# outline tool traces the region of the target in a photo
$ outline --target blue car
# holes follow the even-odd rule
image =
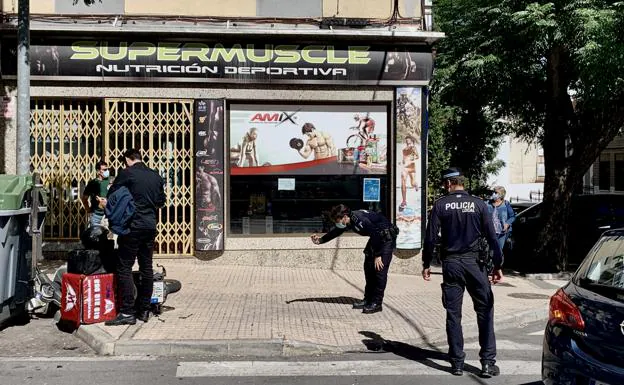
[[[586,385],[624,385],[624,228],[605,232],[590,251],[570,281],[553,296],[550,301],[549,319],[545,332],[542,359],[542,379],[546,385],[557,384]]]

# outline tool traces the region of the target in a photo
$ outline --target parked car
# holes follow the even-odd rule
[[[544,337],[542,360],[542,379],[546,385],[564,384],[577,385],[608,385],[624,384],[624,229],[605,232],[588,254],[568,284],[557,291],[550,301],[549,318]]]
[[[573,197],[569,221],[568,246],[568,264],[573,268],[577,267],[590,249],[604,231],[614,228],[624,227],[624,195],[606,194],[596,194],[592,195],[578,195]],[[543,271],[539,261],[535,257],[534,252],[536,248],[539,234],[543,227],[542,208],[544,203],[539,203],[517,214],[509,241],[505,248],[505,266],[525,272],[534,271]]]
[[[516,215],[534,206],[539,203],[533,202],[510,202],[510,204]]]

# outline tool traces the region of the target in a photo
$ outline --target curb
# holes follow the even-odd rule
[[[115,347],[116,341],[107,333],[98,326],[96,325],[81,325],[75,332],[75,336],[79,338],[93,349],[100,355],[115,355]]]
[[[363,343],[355,346],[331,346],[284,339],[254,340],[192,340],[146,341],[116,340],[97,325],[81,325],[75,335],[86,343],[100,355],[131,356],[143,356],[147,355],[158,356],[205,355],[213,357],[284,357],[322,355],[329,355],[371,352]],[[546,320],[548,316],[548,308],[540,308],[495,319],[495,330],[503,330],[520,324]],[[446,331],[438,331],[425,338],[403,342],[415,345],[430,345],[446,341]],[[464,339],[478,336],[477,321],[463,324]]]

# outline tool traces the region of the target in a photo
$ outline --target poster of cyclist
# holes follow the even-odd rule
[[[285,105],[231,104],[229,109],[230,139],[229,158],[231,175],[308,175],[387,174],[388,107],[384,105]]]
[[[396,218],[400,233],[397,239],[397,249],[416,249],[421,247],[421,214],[422,210],[421,201],[422,196],[420,183],[422,173],[420,156],[421,144],[421,106],[422,102],[421,88],[414,87],[396,89],[396,119],[397,131],[396,138]]]

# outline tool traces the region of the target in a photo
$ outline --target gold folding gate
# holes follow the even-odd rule
[[[192,127],[193,101],[174,100],[105,99],[105,142],[104,147],[110,168],[119,171],[122,166],[122,153],[129,148],[141,148],[147,165],[158,171],[166,182],[167,204],[160,212],[156,244],[156,255],[191,255],[193,250],[194,218],[193,212],[194,196],[194,180],[192,176],[193,162],[193,134]]]
[[[193,207],[194,203],[193,154],[193,134],[192,129],[193,101],[185,100],[108,99],[103,100],[60,100],[34,99],[31,104],[31,160],[33,168],[41,173],[43,181],[50,191],[50,199],[44,237],[51,240],[74,240],[79,238],[80,231],[87,226],[87,217],[79,198],[87,183],[95,176],[94,165],[99,159],[106,159],[114,176],[122,167],[121,153],[129,148],[138,148],[142,150],[147,165],[158,171],[166,182],[167,205],[160,212],[155,254],[160,256],[193,255],[194,222]]]
[[[87,218],[79,198],[87,182],[94,177],[94,164],[102,158],[102,101],[82,100],[50,100],[42,99],[31,101],[31,163],[34,170],[41,173],[42,180],[49,190],[48,212],[45,224],[44,235],[45,239],[66,240],[79,238],[80,230],[86,227]]]

